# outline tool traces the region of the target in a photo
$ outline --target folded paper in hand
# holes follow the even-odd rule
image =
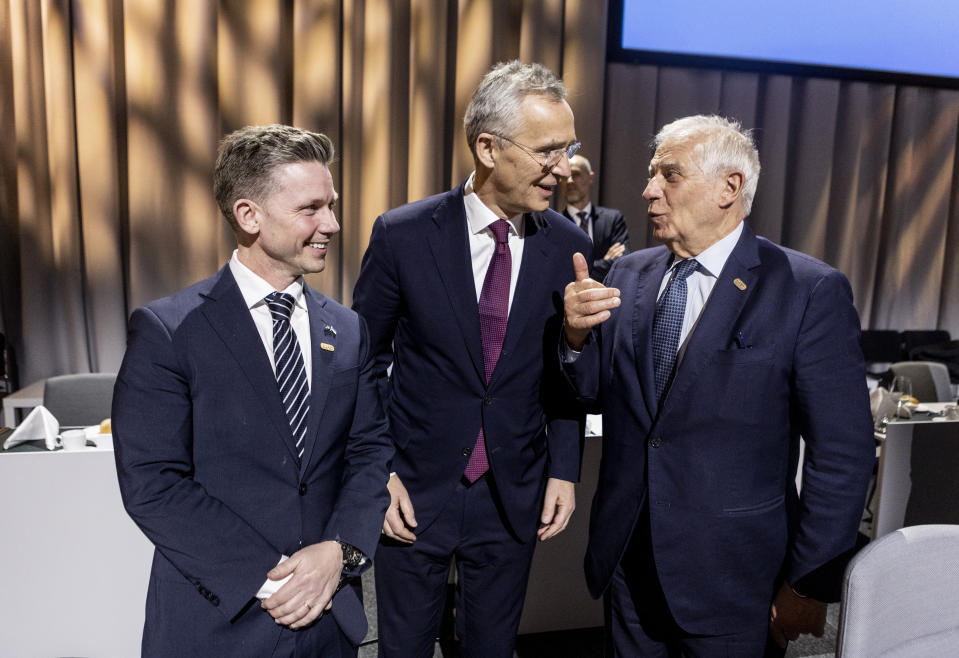
[[[29,414],[4,441],[3,448],[7,450],[21,443],[29,441],[44,440],[47,450],[54,450],[57,446],[57,439],[60,427],[56,418],[42,405],[33,409]]]

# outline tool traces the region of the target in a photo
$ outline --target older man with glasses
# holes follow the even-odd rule
[[[377,219],[354,293],[354,308],[368,321],[396,452],[389,484],[392,501],[385,517],[376,568],[380,656],[432,656],[441,619],[450,564],[455,556],[458,571],[457,630],[465,656],[512,657],[534,546],[564,530],[574,507],[574,484],[579,474],[579,414],[563,386],[555,357],[562,321],[562,291],[572,275],[572,253],[591,250],[588,236],[548,206],[559,181],[570,175],[569,158],[579,149],[565,87],[544,67],[513,62],[495,66],[484,78],[469,104],[464,123],[476,170],[457,189],[389,211]]]

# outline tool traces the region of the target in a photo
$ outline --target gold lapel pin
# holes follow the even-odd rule
[[[741,280],[743,279],[737,278],[733,281],[734,284],[739,290],[744,291],[748,288],[747,287],[746,283]]]
[[[320,346],[323,350],[333,352],[331,351],[335,351],[335,347],[332,344],[324,342],[321,342]]]

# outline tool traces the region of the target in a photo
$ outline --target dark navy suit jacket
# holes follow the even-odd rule
[[[654,560],[670,610],[682,629],[694,634],[722,634],[741,628],[746,618],[768,608],[782,577],[804,594],[830,601],[838,590],[843,564],[854,544],[875,453],[863,360],[858,343],[859,323],[846,277],[819,261],[757,237],[747,225],[716,283],[690,339],[671,388],[661,406],[656,401],[650,333],[659,288],[672,254],[664,247],[645,249],[616,261],[605,284],[621,289],[622,304],[592,337],[578,360],[566,368],[575,389],[602,409],[604,425],[602,468],[592,513],[589,544],[585,562],[588,586],[595,597],[605,590],[629,542],[643,506],[648,504]],[[800,433],[806,442],[802,494],[798,499],[794,482]]]
[[[524,542],[535,535],[546,476],[578,482],[580,459],[580,412],[566,387],[554,355],[562,321],[564,286],[573,279],[572,253],[589,253],[589,238],[559,214],[549,210],[526,215],[523,254],[502,351],[488,386],[485,379],[480,324],[471,259],[462,185],[453,190],[387,212],[376,220],[353,296],[354,308],[368,321],[396,451],[392,466],[409,492],[421,533],[435,518],[461,478],[481,425],[484,429],[491,469],[511,528]],[[385,371],[392,363],[390,380]]]
[[[119,481],[125,508],[156,547],[149,587],[143,645],[143,656],[248,656],[293,655],[293,647],[308,651],[311,633],[322,623],[295,633],[277,625],[253,598],[280,557],[321,540],[340,539],[373,556],[388,499],[385,484],[391,447],[372,372],[372,358],[365,324],[351,311],[304,287],[310,322],[313,372],[305,454],[298,467],[293,439],[266,351],[228,265],[215,276],[137,310],[131,315],[127,349],[115,389],[112,416]],[[334,598],[332,616],[351,640],[359,644],[367,628],[357,588],[346,586]]]
[[[599,282],[603,282],[615,260],[608,260],[603,258],[611,246],[618,242],[623,244],[625,251],[624,255],[629,253],[629,240],[627,227],[623,214],[617,209],[591,205],[590,218],[592,222],[593,233],[592,237],[594,259],[589,262],[590,277]],[[572,221],[576,221],[569,213],[569,207],[562,213]]]

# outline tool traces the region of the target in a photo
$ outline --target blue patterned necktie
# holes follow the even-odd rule
[[[290,425],[299,460],[303,456],[309,406],[309,386],[303,358],[298,341],[290,323],[290,319],[295,303],[294,297],[286,293],[275,292],[264,298],[271,312],[273,323],[273,345],[277,384]]]
[[[672,279],[657,303],[653,324],[652,335],[655,380],[657,400],[661,401],[664,392],[667,388],[673,373],[685,311],[687,295],[687,285],[686,280],[697,268],[698,262],[691,258],[680,262],[675,268]]]

